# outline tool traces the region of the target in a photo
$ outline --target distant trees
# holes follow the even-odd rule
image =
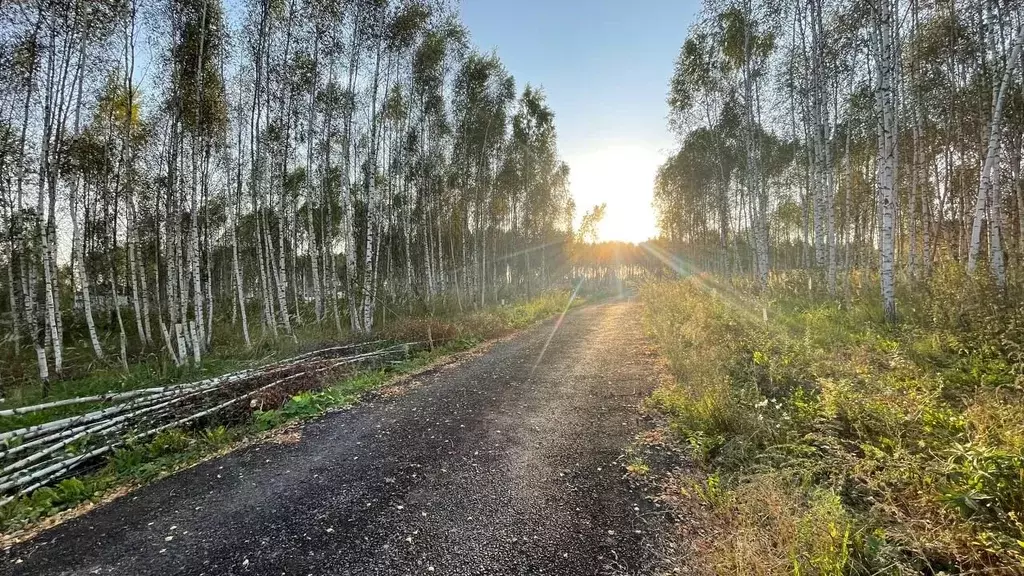
[[[139,351],[159,352],[176,363],[199,362],[218,338],[295,337],[298,326],[311,323],[363,332],[374,330],[383,310],[446,306],[480,306],[531,292],[551,281],[571,234],[572,204],[567,190],[568,171],[557,155],[553,117],[540,91],[528,85],[519,91],[497,56],[476,53],[448,4],[415,0],[360,0],[343,4],[302,0],[250,0],[228,13],[220,0],[33,0],[0,5],[0,217],[4,346],[17,353],[30,346],[43,381],[63,370],[64,344],[87,340],[92,355],[101,360],[114,349],[125,366]]]
[[[841,272],[857,267],[878,270],[886,316],[895,319],[894,285],[897,277],[927,278],[938,259],[950,259],[976,274],[980,259],[999,284],[1018,280],[1024,255],[1024,186],[1021,171],[1024,94],[1020,72],[1023,15],[1021,3],[989,0],[925,3],[914,0],[730,0],[707,3],[682,48],[670,86],[671,125],[680,135],[681,147],[658,172],[655,201],[662,236],[683,246],[705,266],[727,273],[749,273],[764,286],[768,269],[813,268],[832,294],[837,294]]]

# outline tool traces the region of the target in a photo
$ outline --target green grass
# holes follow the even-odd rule
[[[216,326],[213,348],[198,365],[186,364],[177,366],[167,357],[164,349],[134,352],[127,369],[121,367],[116,356],[116,348],[106,347],[107,357],[104,361],[94,360],[86,343],[67,348],[73,352],[66,360],[64,378],[52,378],[46,391],[32,372],[35,360],[24,355],[11,357],[11,362],[21,377],[4,385],[0,407],[7,409],[61,399],[99,395],[111,392],[123,392],[141,388],[172,385],[209,378],[283,359],[316,347],[357,341],[351,334],[339,335],[325,325],[306,325],[296,329],[297,342],[283,335],[276,339],[264,338],[254,333],[253,347],[246,349],[237,328],[228,324]],[[77,404],[25,415],[0,419],[0,431],[11,430],[97,409],[98,404]]]
[[[332,321],[319,325],[307,324],[296,328],[296,341],[282,335],[275,339],[261,337],[255,329],[252,349],[245,347],[237,328],[229,325],[216,326],[212,350],[197,367],[190,364],[176,366],[166,358],[163,350],[136,353],[127,370],[120,367],[116,358],[109,357],[101,363],[87,356],[82,357],[83,345],[76,346],[68,360],[65,378],[51,381],[46,394],[39,382],[31,377],[31,370],[22,366],[25,376],[4,388],[0,408],[9,409],[48,401],[128,391],[148,387],[172,385],[214,377],[278,360],[320,347],[354,342],[358,339],[350,334],[337,335]],[[473,342],[495,337],[527,325],[539,318],[561,312],[568,300],[568,291],[551,291],[530,301],[459,314],[455,312],[445,316],[419,315],[390,320],[375,336],[401,341],[424,341],[430,338],[439,343],[461,340]],[[99,403],[83,403],[0,419],[0,432],[12,430],[82,413],[102,407]],[[31,365],[35,360],[23,354],[12,362]],[[107,346],[108,356],[115,350]]]
[[[960,277],[942,271],[932,282],[900,296],[902,323],[892,327],[881,322],[874,284],[867,282],[845,304],[806,291],[806,278],[779,279],[767,294],[757,298],[707,277],[647,286],[642,291],[646,324],[676,376],[675,383],[655,391],[648,405],[666,415],[676,438],[687,444],[715,487],[696,489],[721,525],[717,538],[705,548],[703,563],[719,574],[919,574],[1016,573],[1024,569],[1024,392],[1017,326],[1024,326],[1024,310],[1004,304],[1014,301]]]
[[[100,501],[118,487],[144,484],[189,466],[235,445],[245,439],[299,421],[317,417],[330,410],[353,405],[366,393],[379,388],[398,375],[410,373],[453,353],[470,349],[484,341],[504,335],[561,312],[565,309],[569,296],[567,292],[550,292],[530,301],[466,314],[447,319],[416,317],[394,321],[381,332],[382,337],[404,341],[433,339],[436,343],[433,349],[420,351],[402,361],[383,367],[356,372],[323,389],[296,393],[280,407],[254,412],[248,421],[218,423],[202,429],[166,430],[147,442],[120,448],[97,470],[64,480],[55,486],[41,488],[0,508],[0,533],[5,534],[30,526],[40,520],[89,501]],[[168,376],[176,381],[213,376],[244,367],[248,359],[214,360],[197,371],[185,371]],[[0,421],[0,429],[18,427],[6,420],[17,421],[22,425],[50,420],[67,414],[59,408]],[[100,386],[102,375],[83,380],[90,383],[73,395],[99,394],[112,390]],[[136,388],[160,384],[144,379],[145,371],[140,370],[122,384]],[[295,348],[288,348],[287,352],[274,353],[274,357],[289,355]],[[584,302],[579,298],[573,305],[578,306]]]
[[[113,390],[129,390],[142,387],[173,384],[210,377],[285,357],[324,343],[353,341],[352,334],[335,332],[333,322],[326,321],[322,324],[307,323],[296,327],[296,341],[282,334],[275,339],[255,328],[251,329],[252,347],[247,350],[241,335],[241,328],[225,320],[214,324],[212,350],[205,355],[201,364],[177,366],[167,357],[162,341],[143,349],[132,332],[134,321],[129,325],[126,318],[126,328],[129,332],[128,369],[121,368],[117,340],[109,333],[104,343],[105,359],[96,360],[87,339],[75,336],[80,330],[69,329],[68,341],[65,345],[64,374],[59,379],[52,374],[46,397],[51,400],[104,393]],[[23,344],[17,354],[9,344],[3,348],[7,363],[7,378],[0,382],[5,400],[3,406],[9,408],[42,402],[44,391],[38,380],[35,355],[30,347]]]

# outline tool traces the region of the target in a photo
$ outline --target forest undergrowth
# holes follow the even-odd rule
[[[1024,312],[1014,288],[1002,289],[949,266],[898,296],[900,320],[894,326],[883,321],[875,278],[852,276],[845,299],[837,300],[810,290],[807,274],[777,275],[766,292],[755,297],[749,286],[699,274],[680,281],[649,284],[640,290],[647,328],[671,367],[674,379],[651,395],[648,405],[665,416],[673,438],[686,446],[699,472],[664,484],[676,492],[669,497],[697,503],[713,522],[703,530],[696,563],[717,574],[800,575],[885,574],[1018,574],[1024,571]]]

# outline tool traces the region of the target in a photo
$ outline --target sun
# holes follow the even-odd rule
[[[654,181],[658,167],[663,161],[662,155],[656,151],[637,145],[613,145],[569,157],[570,173],[570,188],[577,206],[576,223],[578,225],[583,214],[596,204],[607,203],[606,215],[598,230],[598,240],[603,241],[620,241],[638,243],[656,236],[654,213],[651,205]]]

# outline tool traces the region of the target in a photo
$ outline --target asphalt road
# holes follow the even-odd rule
[[[6,551],[0,571],[13,574],[234,575],[532,574],[647,574],[658,529],[643,520],[641,498],[628,488],[621,452],[643,425],[636,407],[654,386],[647,365],[636,304],[622,301],[574,309],[560,323],[549,321],[492,345],[486,352],[418,376],[397,391],[303,425],[298,441],[250,446],[154,483]]]

